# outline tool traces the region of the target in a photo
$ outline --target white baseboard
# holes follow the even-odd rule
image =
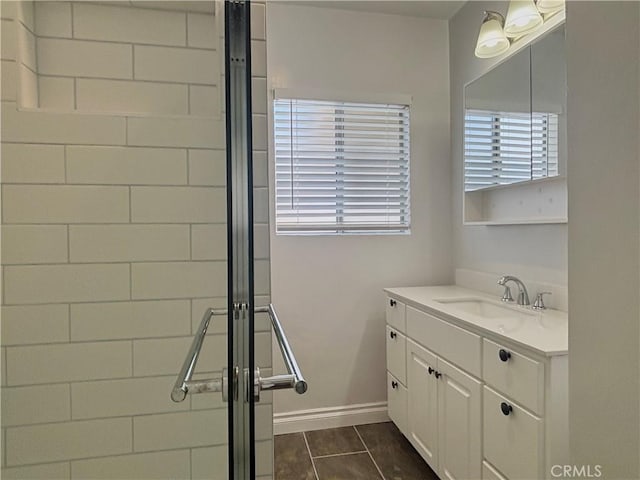
[[[387,402],[372,403],[294,411],[274,414],[274,435],[348,426],[389,421],[387,410]]]

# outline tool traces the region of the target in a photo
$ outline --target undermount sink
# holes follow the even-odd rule
[[[445,305],[460,313],[470,314],[482,318],[491,324],[495,323],[494,327],[503,332],[511,331],[521,326],[523,321],[536,313],[514,306],[505,305],[479,298],[444,298],[442,299],[433,299],[439,303]]]
[[[448,298],[446,299],[435,299],[439,303],[446,304],[449,306],[467,313],[488,318],[497,318],[508,317],[520,314],[529,314],[529,312],[523,311],[519,311],[511,307],[504,305],[477,298]]]

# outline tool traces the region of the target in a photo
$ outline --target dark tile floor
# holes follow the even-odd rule
[[[275,480],[438,480],[438,478],[392,422],[381,423],[282,435],[275,436]]]

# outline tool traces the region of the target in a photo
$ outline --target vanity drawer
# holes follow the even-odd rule
[[[387,388],[388,410],[388,414],[391,420],[393,421],[403,434],[407,435],[407,412],[408,408],[407,399],[407,389],[399,380],[389,373],[387,373]]]
[[[483,343],[483,379],[487,383],[532,411],[542,415],[544,407],[544,364],[484,338]]]
[[[492,465],[485,461],[483,461],[482,468],[482,479],[485,480],[508,480],[498,472]]]
[[[402,383],[406,385],[406,337],[396,329],[388,326],[386,328],[386,348],[387,370],[397,378]]]
[[[412,307],[407,307],[406,317],[407,321],[407,335],[414,340],[475,376],[480,377],[481,351],[481,337]]]
[[[406,323],[405,319],[406,305],[403,303],[388,296],[386,306],[386,319],[387,323],[402,332],[406,332]]]
[[[541,419],[528,412],[518,405],[508,400],[485,385],[484,390],[484,397],[483,418],[484,422],[483,435],[484,457],[510,480],[544,478],[542,465],[543,457],[543,423]]]

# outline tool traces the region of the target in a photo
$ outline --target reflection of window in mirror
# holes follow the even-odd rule
[[[465,192],[497,185],[502,185],[550,176],[558,175],[558,115],[553,113],[539,112],[530,113],[487,110],[475,110],[467,109],[465,116]]]

